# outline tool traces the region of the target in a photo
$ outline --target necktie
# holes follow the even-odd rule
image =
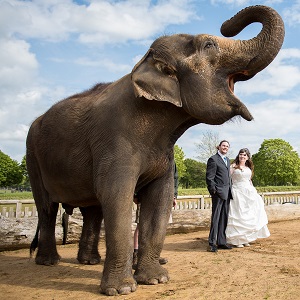
[[[227,158],[225,157],[223,157],[226,167],[227,165]]]

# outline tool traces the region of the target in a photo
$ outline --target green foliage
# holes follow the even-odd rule
[[[185,188],[191,188],[202,187],[202,188],[206,187],[206,183],[205,178],[206,174],[206,164],[192,159],[186,159],[185,158],[184,163],[186,167],[186,173],[180,179],[180,184]]]
[[[268,185],[272,186],[295,185],[299,183],[300,160],[297,152],[293,150],[292,146],[287,142],[281,139],[271,139],[269,140],[264,140],[258,152],[259,153],[254,154],[252,158],[255,166],[253,181],[254,185],[259,186],[264,186]]]
[[[30,182],[27,170],[26,160],[26,156],[24,156],[21,162],[20,167],[23,177],[21,185],[22,188],[27,190],[30,189],[31,185],[30,187]]]
[[[177,145],[175,145],[174,150],[174,154],[175,162],[177,167],[178,177],[180,178],[184,175],[186,171],[186,167],[184,163],[184,156],[185,156],[183,151],[182,148]]]
[[[17,161],[13,160],[7,155],[0,151],[0,186],[10,186],[21,183],[21,182],[23,178],[22,172]]]

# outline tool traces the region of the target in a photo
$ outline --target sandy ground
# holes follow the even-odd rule
[[[294,220],[268,224],[272,236],[255,242],[248,248],[235,248],[231,250],[221,250],[217,253],[207,252],[207,230],[192,233],[167,236],[162,256],[168,258],[167,268],[171,279],[168,283],[153,286],[139,285],[137,291],[129,295],[110,297],[109,299],[180,299],[284,299],[300,299],[300,220]],[[0,253],[0,291],[1,299],[36,299],[51,300],[70,299],[74,300],[105,299],[109,298],[99,293],[99,281],[103,267],[103,261],[100,265],[88,266],[78,264],[76,259],[77,251],[77,245],[57,246],[62,259],[59,265],[51,267],[36,265],[34,260],[29,260],[27,249]],[[101,254],[104,259],[104,247],[103,242],[99,245]]]

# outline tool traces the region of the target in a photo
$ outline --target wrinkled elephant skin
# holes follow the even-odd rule
[[[128,75],[113,83],[99,84],[89,90],[63,100],[52,106],[48,111],[33,122],[27,137],[27,167],[38,212],[40,233],[36,258],[36,264],[53,265],[59,262],[54,235],[56,214],[60,202],[68,211],[77,206],[82,208],[84,221],[78,256],[82,263],[97,263],[100,259],[97,247],[101,222],[105,222],[106,256],[101,284],[101,292],[108,295],[127,294],[136,290],[136,282],[148,284],[164,283],[169,280],[168,271],[159,265],[158,260],[162,249],[173,198],[173,150],[175,142],[188,128],[199,123],[221,124],[238,115],[249,121],[253,118],[245,106],[233,93],[235,82],[249,79],[270,64],[280,50],[284,37],[284,26],[280,17],[273,9],[263,6],[252,6],[241,11],[222,26],[223,36],[232,37],[253,22],[260,22],[263,26],[257,37],[243,41],[203,34],[196,35],[180,34],[161,37],[154,41],[149,50]],[[132,274],[132,199],[136,190],[141,201],[138,266],[134,278]]]

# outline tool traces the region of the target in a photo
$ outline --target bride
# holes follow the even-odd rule
[[[230,206],[229,211],[228,222],[226,230],[226,236],[227,242],[240,248],[251,245],[249,243],[254,241],[259,238],[265,238],[271,236],[267,226],[268,221],[264,206],[264,202],[256,190],[252,183],[253,169],[254,168],[250,153],[247,148],[242,148],[230,167],[230,171],[232,180],[232,194],[233,200],[230,201]]]

